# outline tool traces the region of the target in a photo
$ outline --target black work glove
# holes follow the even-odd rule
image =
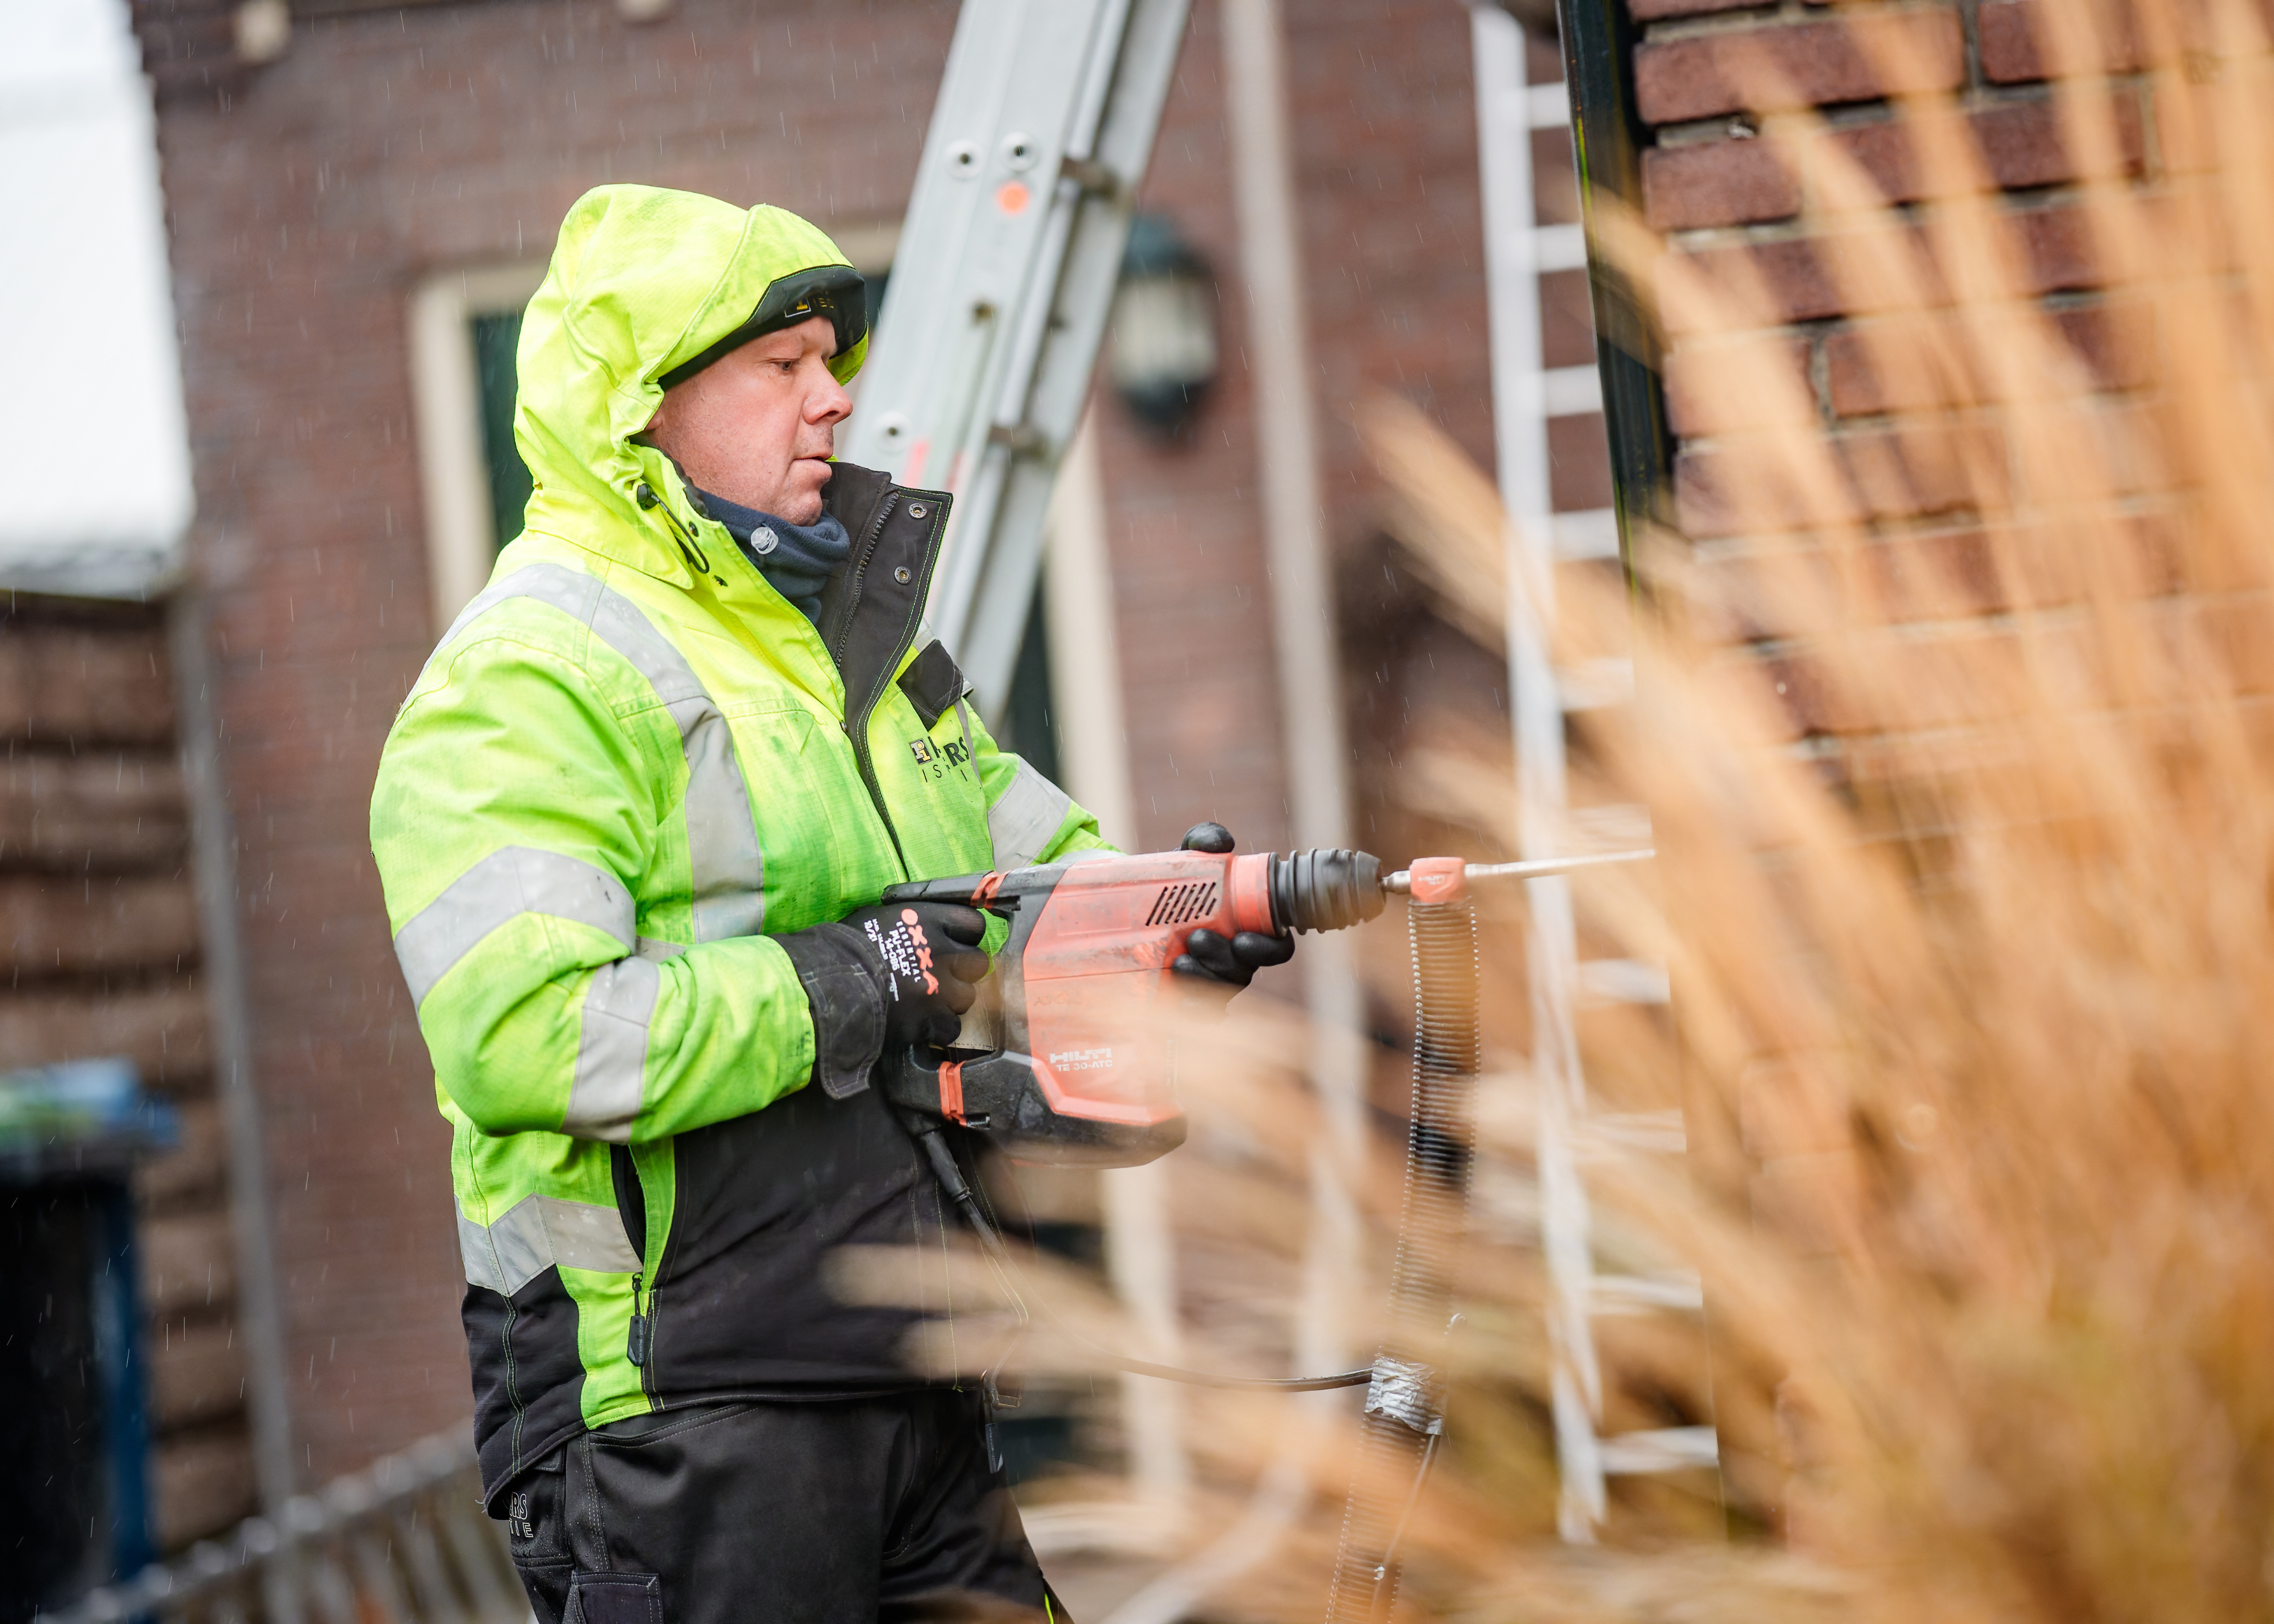
[[[1295,950],[1294,939],[1242,930],[1231,937],[1203,928],[1189,933],[1185,950],[1172,963],[1172,972],[1193,981],[1231,989],[1219,1004],[1249,985],[1258,968],[1288,963]],[[1234,838],[1223,825],[1205,822],[1188,830],[1179,848],[1222,854],[1234,849]]]
[[[776,937],[792,960],[809,998],[815,1034],[815,1079],[833,1097],[845,1098],[866,1088],[871,1069],[887,1049],[952,1043],[989,967],[988,955],[977,950],[987,923],[982,912],[964,906],[935,903],[887,903],[855,910],[840,921]]]

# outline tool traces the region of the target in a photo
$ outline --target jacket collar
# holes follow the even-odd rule
[[[824,504],[845,526],[853,541],[850,557],[824,592],[817,628],[844,683],[847,718],[864,721],[914,641],[939,553],[953,498],[945,492],[900,486],[878,470],[839,462],[824,492]],[[600,523],[582,496],[558,497],[540,487],[530,508],[529,527],[691,592],[696,586],[689,555],[704,556],[712,546],[734,547],[723,526],[699,515],[672,459],[650,446],[631,444],[643,474]]]
[[[539,483],[528,508],[526,523],[530,530],[548,534],[685,590],[694,587],[689,554],[707,551],[702,528],[711,523],[700,515],[673,460],[653,447],[629,441],[631,462],[602,499],[574,487],[562,491]]]
[[[854,544],[847,561],[824,592],[817,627],[844,681],[847,718],[865,718],[911,645],[922,618],[953,500],[946,493],[899,486],[879,471],[840,462],[825,492],[825,502],[846,526]]]

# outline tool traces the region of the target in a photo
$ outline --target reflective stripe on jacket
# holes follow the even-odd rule
[[[516,440],[536,481],[523,534],[502,551],[491,583],[450,628],[404,703],[382,755],[372,833],[394,935],[449,1125],[484,1477],[491,1493],[574,1431],[660,1407],[737,1395],[849,1393],[912,1385],[900,1348],[911,1312],[840,1303],[824,1274],[839,1247],[917,1243],[940,1222],[937,1192],[874,1089],[839,1101],[806,1085],[815,1059],[808,999],[776,936],[840,917],[898,880],[1020,865],[1099,844],[1093,821],[1019,757],[1001,753],[966,703],[952,660],[917,632],[949,500],[840,464],[825,495],[855,544],[815,624],[785,601],[690,500],[670,460],[632,441],[661,396],[653,380],[742,324],[773,279],[842,259],[824,236],[790,214],[621,185],[591,192],[573,208],[522,331]],[[866,344],[832,365],[849,378]]]

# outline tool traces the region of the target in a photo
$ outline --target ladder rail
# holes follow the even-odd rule
[[[974,547],[975,589],[960,631],[962,648],[972,652],[965,668],[993,703],[1005,692],[1039,566],[1044,521],[1061,460],[1078,430],[1106,330],[1139,180],[1147,164],[1183,38],[1189,0],[1132,0],[1122,40],[1116,79],[1103,109],[1082,178],[1070,174],[1061,180],[1073,197],[1069,233],[1058,263],[1057,280],[1020,416],[1002,418],[1002,482],[984,544]]]
[[[976,657],[980,648],[962,649],[986,568],[989,539],[1003,500],[1019,429],[1024,425],[1035,370],[1055,304],[1055,286],[1081,203],[1082,188],[1069,171],[1070,164],[1087,162],[1128,12],[1128,0],[1106,0],[1096,9],[1078,81],[1081,86],[1059,152],[1046,177],[1036,166],[1032,187],[1049,199],[1032,256],[999,330],[1007,341],[1001,366],[990,369],[994,397],[984,412],[974,411],[963,419],[949,482],[959,499],[933,590],[932,620],[959,650]]]
[[[1499,485],[1509,516],[1508,657],[1517,774],[1519,856],[1529,861],[1563,848],[1566,793],[1563,710],[1547,642],[1554,618],[1553,505],[1536,201],[1530,147],[1532,122],[1522,26],[1504,11],[1481,4],[1472,7],[1488,284],[1491,356]],[[1569,880],[1555,876],[1526,882],[1530,997],[1534,1034],[1532,1064],[1540,1123],[1538,1154],[1541,1244],[1547,1267],[1551,1409],[1561,1484],[1557,1524],[1567,1541],[1588,1540],[1605,1513],[1606,1490],[1600,1444],[1600,1380],[1590,1312],[1593,1295],[1589,1207],[1570,1140],[1585,1108],[1573,1015],[1577,980],[1576,931]]]

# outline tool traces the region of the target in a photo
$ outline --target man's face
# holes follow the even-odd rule
[[[798,524],[810,524],[821,516],[823,488],[831,477],[834,426],[849,414],[852,402],[825,365],[835,351],[835,332],[827,318],[818,317],[748,342],[666,392],[644,437],[675,460],[689,479],[706,492]]]

